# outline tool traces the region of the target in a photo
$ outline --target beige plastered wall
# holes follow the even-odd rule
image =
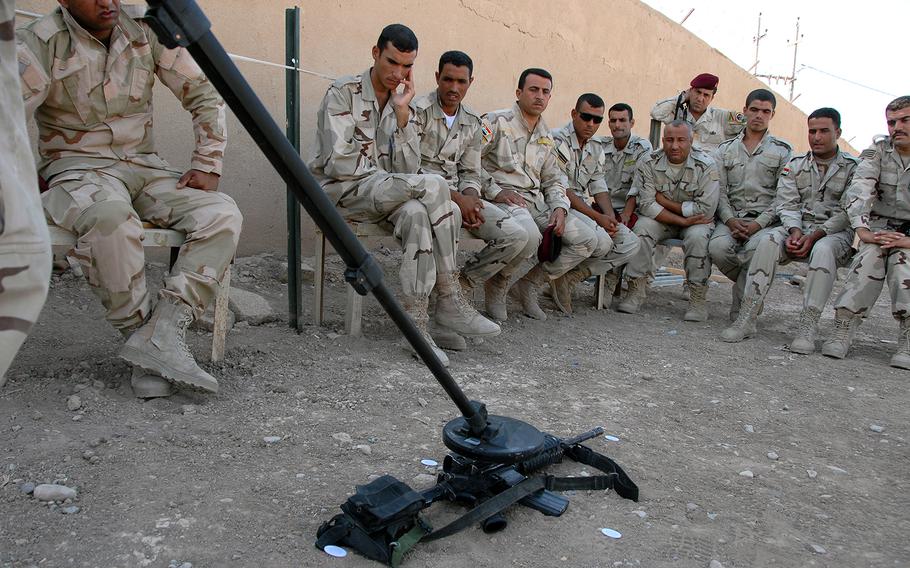
[[[334,77],[362,72],[371,65],[370,50],[384,24],[402,22],[413,29],[421,42],[415,76],[419,94],[432,90],[439,54],[452,48],[469,52],[475,63],[475,80],[466,102],[480,112],[511,106],[519,73],[526,67],[544,67],[554,75],[554,93],[544,118],[551,128],[564,125],[579,93],[591,91],[599,94],[610,104],[622,101],[633,105],[637,119],[634,132],[647,138],[649,126],[648,110],[655,101],[679,93],[697,73],[710,72],[720,76],[720,88],[713,105],[723,108],[741,110],[747,93],[764,85],[717,51],[669,19],[636,0],[587,1],[493,0],[413,0],[399,1],[338,0],[301,2],[301,66]],[[286,251],[285,186],[231,114],[229,126],[229,142],[221,188],[237,201],[246,219],[239,254]],[[228,52],[273,62],[284,63],[284,9],[295,4],[284,0],[198,0]],[[193,141],[190,117],[169,93],[158,85],[155,102],[155,133],[158,151],[176,166],[187,167]],[[285,124],[285,71],[246,62],[236,63],[282,129]],[[330,81],[301,74],[301,109],[303,156],[310,157],[318,106]],[[806,151],[805,115],[780,96],[771,132],[789,142],[799,151]],[[58,5],[54,0],[18,0],[17,8],[43,13]],[[312,253],[313,225],[305,217],[303,229],[303,253]],[[610,134],[604,123],[600,134]]]

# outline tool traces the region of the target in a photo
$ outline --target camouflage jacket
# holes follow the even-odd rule
[[[186,49],[166,49],[144,21],[133,19],[130,15],[139,16],[134,7],[122,6],[120,18],[107,47],[88,33],[61,7],[17,31],[19,67],[23,96],[28,114],[34,112],[38,127],[38,148],[41,159],[40,171],[46,178],[72,168],[101,167],[123,160],[153,167],[167,167],[166,163],[155,154],[152,130],[152,88],[155,76],[170,89],[192,116],[196,144],[190,168],[220,174],[226,142],[226,120],[224,103]]]
[[[566,192],[567,179],[557,162],[554,140],[541,116],[532,132],[523,117],[517,103],[511,108],[488,113],[483,116],[482,134],[484,139],[482,162],[485,171],[489,176],[484,185],[484,197],[491,200],[502,190],[510,189],[538,202],[543,199],[551,211],[561,207],[569,212],[570,206]]]
[[[855,171],[851,182],[841,200],[853,229],[864,228],[875,230],[887,228],[895,229],[910,220],[910,167],[904,167],[888,136],[882,136],[875,139],[872,146],[860,154],[861,161]]]
[[[793,157],[783,170],[778,182],[777,189],[778,213],[785,229],[797,228],[804,232],[822,229],[829,235],[849,229],[850,225],[846,212],[841,205],[842,196],[852,179],[860,160],[839,150],[822,179],[812,152]]]
[[[647,158],[642,161],[639,168],[640,182],[638,201],[638,212],[648,217],[655,218],[665,209],[655,201],[657,192],[682,205],[683,216],[687,217],[702,214],[710,218],[714,216],[717,207],[719,195],[719,185],[717,169],[714,161],[709,154],[693,149],[684,165],[682,177],[675,182],[668,171],[668,158],[662,149],[646,154]]]
[[[665,124],[669,123],[678,118],[686,120],[692,124],[694,133],[693,147],[709,152],[715,150],[722,142],[739,134],[745,128],[745,118],[743,113],[710,107],[696,120],[685,107],[676,108],[679,95],[656,102],[651,111],[651,117]]]
[[[613,137],[607,137],[603,139],[605,155],[606,182],[610,192],[613,209],[623,209],[629,196],[637,196],[638,188],[633,186],[637,178],[636,173],[639,163],[648,158],[652,150],[652,144],[647,140],[633,134],[622,151],[615,147]]]
[[[461,105],[451,128],[447,127],[444,113],[438,101],[436,90],[414,100],[420,139],[420,173],[437,174],[445,178],[453,190],[462,192],[467,189],[481,190],[481,154],[482,144],[480,116],[466,105]]]
[[[722,143],[714,153],[714,159],[717,164],[720,183],[720,194],[717,213],[721,222],[726,223],[729,219],[737,218],[754,220],[763,228],[769,226],[777,220],[777,206],[776,199],[778,178],[791,156],[792,149],[790,145],[766,132],[756,149],[750,154],[743,142],[744,133],[740,133],[736,138]]]
[[[585,200],[599,193],[609,192],[604,178],[605,174],[604,149],[601,139],[595,137],[587,141],[584,147],[580,146],[573,126],[571,122],[561,128],[552,130],[551,133],[556,145],[557,162],[567,178],[568,188]]]
[[[328,89],[320,106],[317,117],[316,155],[311,164],[312,172],[336,205],[347,193],[355,191],[363,179],[381,172],[413,174],[418,172],[420,165],[420,140],[418,126],[412,109],[411,118],[404,128],[398,128],[396,116],[391,101],[387,101],[383,109],[379,108],[369,69],[360,74],[337,79]]]

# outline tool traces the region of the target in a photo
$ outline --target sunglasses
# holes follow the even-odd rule
[[[602,115],[598,115],[582,112],[578,114],[580,118],[583,122],[588,122],[592,121],[596,124],[601,124],[604,118]]]

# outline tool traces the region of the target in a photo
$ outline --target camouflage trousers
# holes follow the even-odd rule
[[[456,261],[457,238],[460,225],[446,180],[436,174],[397,174],[379,172],[364,179],[354,188],[346,193],[336,205],[343,218],[359,222],[390,223],[393,227],[393,234],[402,246],[402,260],[399,272],[403,295],[428,297],[435,285],[437,273],[453,273],[457,270]]]
[[[46,299],[51,273],[51,254],[48,241],[38,246],[18,246],[16,251],[6,249],[3,237],[0,237],[0,387],[5,383],[5,374],[32,327],[37,320]],[[37,227],[44,230],[44,237],[47,238],[46,227]],[[3,190],[7,192],[10,188],[4,185]]]
[[[590,270],[592,275],[599,276],[618,269],[628,263],[633,256],[637,253],[640,247],[640,240],[631,229],[622,224],[618,225],[617,232],[612,236],[591,218],[573,211],[574,216],[596,233],[597,245],[589,258],[580,264]]]
[[[129,329],[142,323],[150,311],[150,301],[145,277],[142,221],[185,233],[186,239],[159,295],[180,299],[193,308],[196,317],[200,317],[214,298],[226,269],[234,257],[242,224],[242,217],[234,201],[223,193],[186,188],[176,189],[176,183],[181,174],[175,170],[149,167],[122,161],[110,166],[91,170],[69,170],[54,176],[49,182],[50,189],[42,195],[46,216],[59,226],[77,234],[74,254],[81,266],[89,284],[107,310],[106,318],[116,329]]]
[[[633,231],[640,239],[640,247],[638,251],[627,264],[625,272],[627,278],[651,277],[655,271],[654,258],[657,245],[669,238],[679,238],[683,239],[684,265],[687,282],[698,285],[706,285],[711,275],[711,265],[708,248],[710,235],[714,224],[702,224],[684,227],[665,224],[648,217],[639,217]]]
[[[883,249],[876,244],[862,243],[850,266],[850,270],[842,290],[834,302],[835,309],[844,308],[857,315],[864,315],[877,300],[886,281],[890,292],[893,317],[899,321],[910,316],[910,249],[901,248],[891,249]]]
[[[830,296],[837,278],[837,269],[847,265],[853,252],[851,247],[853,232],[848,230],[825,236],[814,244],[806,261],[794,260],[786,254],[785,242],[788,236],[787,230],[782,227],[776,227],[763,235],[755,250],[748,268],[743,290],[745,296],[758,296],[764,298],[772,286],[778,264],[787,264],[791,262],[806,262],[809,268],[806,280],[803,286],[803,307],[823,310]],[[814,227],[807,230],[807,234],[815,231]]]
[[[592,271],[596,270],[606,271],[611,264],[618,266],[626,261],[629,255],[629,248],[635,246],[633,242],[634,236],[628,235],[616,255],[610,256],[615,243],[608,233],[587,217],[571,209],[566,217],[561,253],[555,260],[542,263],[542,268],[551,280],[558,278],[573,268],[590,259]],[[541,196],[532,196],[523,193],[528,208],[509,206],[509,210],[512,214],[531,236],[530,241],[535,241],[539,244],[542,238],[541,232],[547,228],[551,212],[549,207]],[[532,258],[532,265],[537,259]]]
[[[469,257],[461,271],[462,275],[475,287],[498,273],[507,278],[527,259],[535,253],[539,245],[540,239],[531,238],[525,228],[503,207],[488,201],[483,201],[484,207],[482,211],[484,222],[479,228],[467,230],[471,235],[484,241],[486,246]],[[455,205],[453,209],[456,219],[456,224],[460,227],[462,220],[460,209]]]
[[[756,249],[766,236],[775,233],[779,227],[765,228],[759,230],[746,241],[741,241],[734,238],[727,224],[719,223],[712,232],[709,244],[709,254],[712,261],[724,275],[728,277],[739,290],[733,297],[742,297],[749,267]]]

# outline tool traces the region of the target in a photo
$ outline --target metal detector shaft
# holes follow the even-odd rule
[[[210,30],[210,22],[194,0],[150,0],[147,17],[161,42],[168,47],[185,46],[277,172],[284,180],[310,216],[326,236],[347,266],[345,277],[361,296],[371,292],[421,358],[470,425],[472,432],[479,435],[486,426],[486,413],[483,405],[468,400],[384,282],[382,270],[344,221],[288,140]]]

